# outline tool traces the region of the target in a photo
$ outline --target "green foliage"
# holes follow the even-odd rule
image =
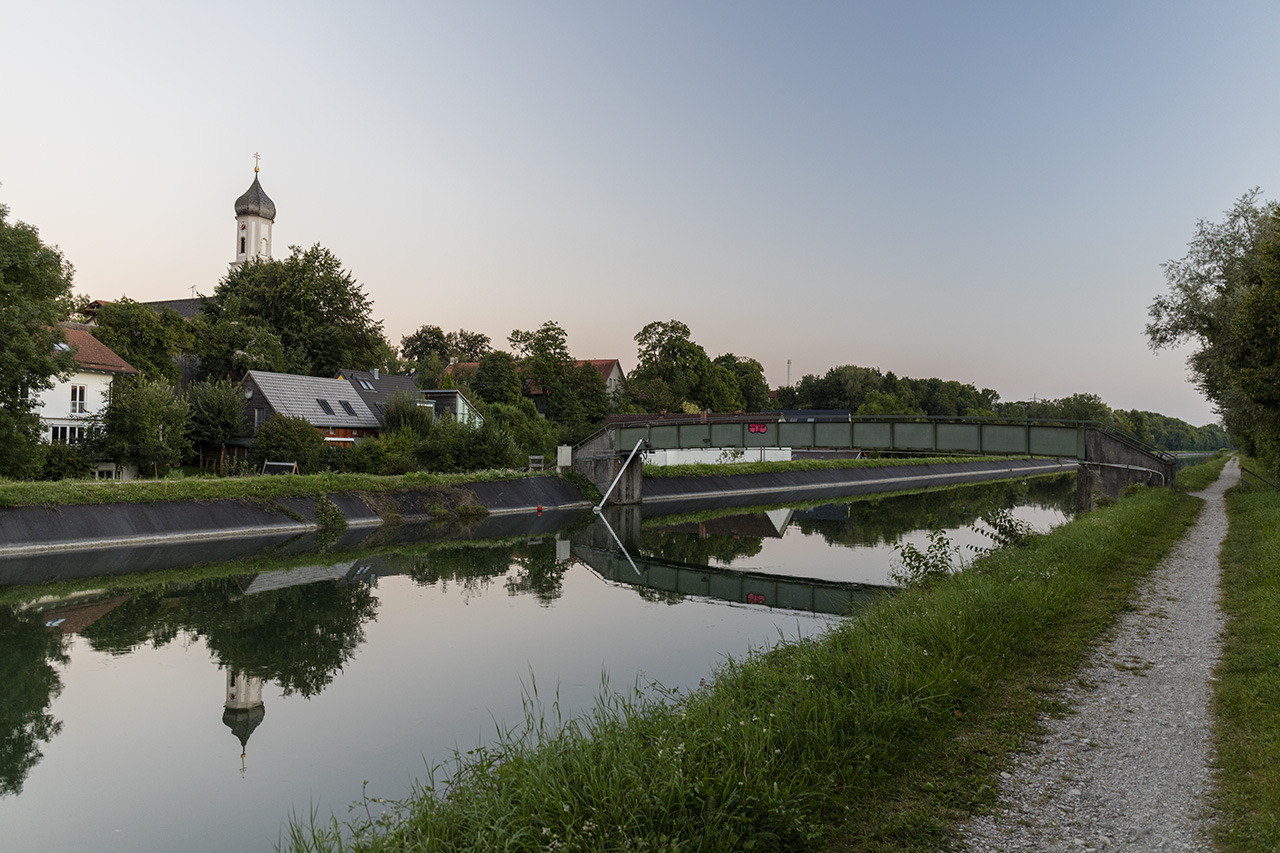
[[[55,350],[55,345],[66,339],[58,323],[66,318],[71,308],[72,267],[57,249],[42,244],[36,228],[21,222],[11,224],[5,220],[9,209],[0,203],[0,339],[4,342],[0,349],[0,477],[30,477],[38,475],[42,460],[40,441],[41,426],[37,412],[41,392],[51,389],[55,377],[67,375],[75,365],[71,352]]]
[[[413,333],[401,339],[401,353],[405,359],[421,364],[435,358],[446,365],[452,357],[462,362],[477,362],[490,352],[490,339],[487,335],[462,329],[447,334],[437,325],[424,325]]]
[[[181,371],[174,359],[193,348],[194,340],[189,324],[171,308],[164,308],[158,312],[150,307],[123,297],[116,301],[103,303],[97,311],[92,334],[101,342],[135,368],[146,378],[161,380],[175,386],[181,378]]]
[[[522,387],[518,374],[514,357],[505,351],[495,351],[487,354],[479,360],[476,372],[469,384],[472,392],[483,402],[515,406],[522,398]]]
[[[442,418],[435,422],[428,437],[417,445],[416,454],[427,471],[447,473],[491,469],[509,469],[518,467],[522,461],[516,444],[507,433],[488,421],[479,429],[472,429],[450,418]]]
[[[85,447],[77,443],[56,442],[48,445],[45,449],[41,478],[47,480],[80,479],[87,477],[94,471],[93,462]]]
[[[189,436],[193,441],[204,444],[215,445],[219,448],[219,469],[221,470],[227,442],[242,433],[245,423],[246,402],[240,386],[228,380],[191,384],[184,396],[189,408]]]
[[[383,408],[383,420],[385,429],[389,431],[405,430],[419,440],[429,434],[433,419],[431,409],[425,405],[420,405],[421,400],[404,393],[396,393],[389,398]]]
[[[850,410],[860,415],[923,415],[953,417],[978,417],[994,415],[999,395],[991,389],[978,389],[971,384],[937,378],[917,379],[896,376],[893,372],[882,374],[878,368],[869,368],[853,365],[844,365],[829,369],[822,377],[807,373],[792,389],[779,389],[778,408]]]
[[[268,419],[259,430],[249,450],[249,465],[252,472],[261,471],[264,463],[268,461],[281,462],[297,462],[302,473],[313,473],[319,469],[325,453],[324,439],[315,427],[302,418],[281,416],[277,414]]]
[[[695,411],[734,412],[747,406],[739,384],[736,356],[729,355],[735,366],[712,362],[703,347],[691,340],[689,327],[676,319],[666,322],[650,322],[635,335],[638,351],[638,363],[629,380],[629,387],[641,405],[651,411],[684,411],[687,403]],[[751,368],[748,364],[743,371],[749,376]]]
[[[1277,319],[1280,315],[1280,204],[1261,201],[1258,188],[1245,193],[1218,223],[1201,220],[1184,258],[1163,264],[1168,290],[1152,303],[1146,332],[1150,346],[1155,350],[1190,342],[1197,348],[1187,360],[1198,387],[1217,407],[1229,432],[1247,452],[1255,452],[1270,465],[1280,461],[1280,394],[1276,390],[1280,375],[1277,347]]]
[[[113,384],[109,402],[97,419],[94,443],[98,454],[119,464],[136,466],[141,476],[160,477],[160,469],[180,463],[190,455],[192,447],[188,435],[190,408],[186,401],[176,396],[168,384],[160,380],[117,378]]]
[[[931,515],[929,522],[930,531],[927,535],[927,545],[923,551],[912,543],[899,541],[894,546],[899,563],[890,572],[891,577],[901,586],[923,586],[948,576],[960,568],[958,560],[959,552]]]
[[[228,295],[223,301],[221,310],[216,317],[210,314],[198,314],[191,323],[194,339],[194,348],[200,360],[200,376],[217,380],[239,381],[247,371],[287,372],[290,366],[281,337],[266,324],[244,311],[243,302],[238,296]]]
[[[253,261],[229,272],[203,307],[210,328],[225,330],[224,324],[238,323],[267,330],[280,340],[288,372],[317,376],[332,376],[342,367],[366,370],[379,366],[385,354],[380,322],[371,318],[372,305],[364,291],[332,253],[318,245],[305,250],[293,245],[288,259]],[[236,362],[224,353],[222,361]]]
[[[316,521],[322,530],[344,530],[347,526],[347,519],[338,506],[326,495],[320,495],[313,500]]]
[[[507,433],[515,443],[521,456],[536,455],[551,456],[555,451],[557,440],[557,431],[551,422],[539,415],[532,401],[527,398],[521,398],[513,405],[495,403],[486,407],[484,414],[486,422]]]

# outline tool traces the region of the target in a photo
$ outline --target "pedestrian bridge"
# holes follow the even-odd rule
[[[1116,497],[1132,481],[1161,485],[1171,484],[1176,464],[1175,456],[1151,447],[1113,427],[1101,423],[973,418],[938,418],[905,416],[785,417],[778,412],[746,415],[674,417],[644,415],[613,419],[602,433],[573,449],[574,466],[605,492],[612,486],[620,487],[611,502],[640,503],[641,467],[637,465],[623,477],[638,449],[734,449],[777,448],[948,455],[1023,456],[1075,459],[1081,463],[1081,489]]]

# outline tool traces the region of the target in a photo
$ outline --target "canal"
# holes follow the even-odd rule
[[[817,632],[891,588],[895,541],[922,545],[931,525],[939,525],[961,547],[990,544],[974,526],[984,513],[1004,508],[1043,531],[1068,517],[1074,498],[1073,477],[990,483],[917,494],[642,519],[628,534],[625,553],[590,516],[577,516],[560,529],[481,540],[453,539],[343,551],[323,541],[304,554],[280,543],[234,561],[127,574],[131,567],[151,564],[143,553],[120,551],[122,565],[110,566],[110,555],[62,555],[70,582],[0,588],[0,818],[6,850],[192,851],[263,850],[277,841],[290,817],[344,818],[362,796],[398,799],[432,768],[522,723],[528,702],[569,715],[589,708],[602,689],[625,691],[654,684],[691,691],[727,657]],[[82,578],[85,564],[111,567],[96,577]],[[22,576],[22,567],[0,565],[0,576]]]

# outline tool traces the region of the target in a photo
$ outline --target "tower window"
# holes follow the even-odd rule
[[[246,238],[242,236],[240,239],[240,248],[239,250],[240,254],[244,254],[246,250]]]

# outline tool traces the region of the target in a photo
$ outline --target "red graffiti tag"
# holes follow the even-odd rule
[[[766,604],[766,598],[764,594],[752,593],[748,593],[746,599],[747,603],[754,604]]]
[[[768,432],[768,425],[761,423],[750,423],[748,426],[748,432],[750,433],[763,434]]]

